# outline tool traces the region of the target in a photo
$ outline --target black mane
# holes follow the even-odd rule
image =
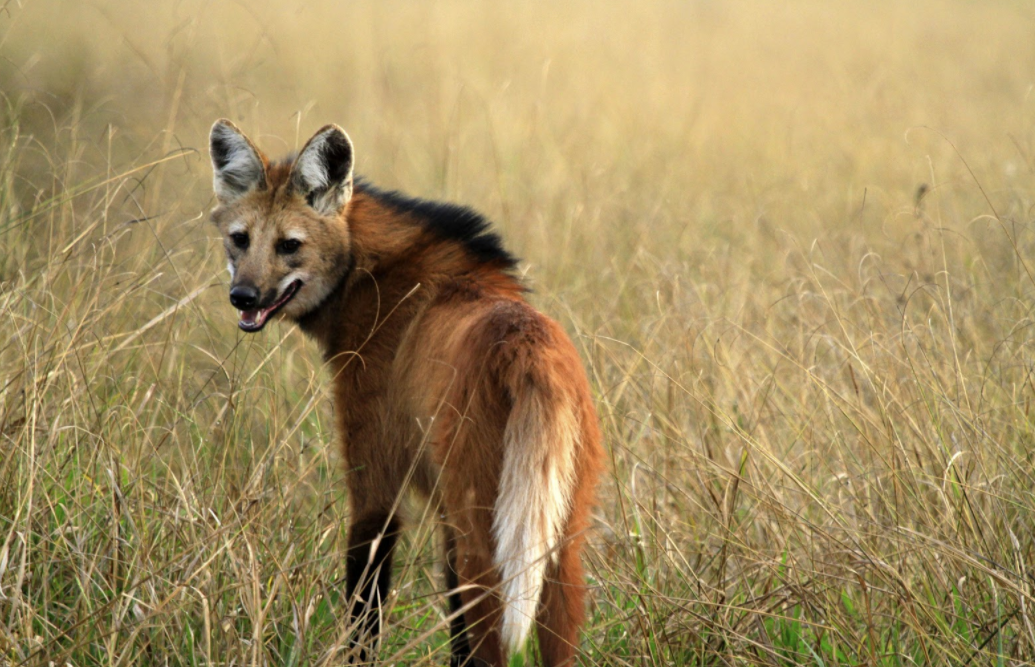
[[[355,190],[366,194],[400,212],[411,214],[430,230],[444,240],[458,241],[477,261],[497,266],[507,271],[515,270],[519,259],[506,250],[499,235],[492,230],[491,222],[475,210],[458,204],[432,201],[409,196],[400,192],[383,190],[357,177],[355,184]]]

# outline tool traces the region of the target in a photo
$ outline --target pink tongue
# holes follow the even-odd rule
[[[241,322],[251,325],[261,323],[264,319],[265,311],[261,310],[255,310],[251,311],[240,311],[240,318]]]

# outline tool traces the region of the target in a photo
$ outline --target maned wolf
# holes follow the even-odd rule
[[[558,324],[536,311],[522,298],[525,290],[515,273],[516,259],[505,250],[485,219],[468,208],[414,199],[353,179],[353,146],[342,128],[329,124],[314,135],[296,157],[272,163],[230,121],[220,119],[211,129],[210,144],[217,204],[211,216],[223,236],[231,274],[230,301],[240,312],[239,328],[256,333],[275,315],[293,320],[321,346],[332,379],[336,421],[346,464],[351,507],[345,575],[356,635],[355,657],[367,659],[364,643],[381,632],[381,603],[390,592],[391,561],[401,522],[396,510],[404,485],[428,497],[441,512],[452,639],[452,664],[505,665],[505,657],[523,648],[534,620],[543,661],[548,665],[573,664],[584,613],[584,585],[580,554],[604,453],[585,373],[572,343]]]

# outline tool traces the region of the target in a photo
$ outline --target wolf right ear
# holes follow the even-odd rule
[[[350,200],[353,188],[353,146],[347,134],[338,125],[327,125],[316,133],[307,143],[297,158],[292,168],[291,179],[292,185],[298,193],[304,196],[311,207],[325,215],[337,215]]]
[[[218,200],[223,204],[231,203],[253,189],[265,187],[266,181],[265,161],[261,154],[246,136],[230,120],[220,119],[213,126],[210,133],[210,154],[212,161],[214,176],[213,180],[214,190]]]

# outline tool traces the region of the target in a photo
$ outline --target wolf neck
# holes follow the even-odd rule
[[[351,241],[352,263],[346,276],[319,307],[299,321],[301,328],[319,343],[327,360],[342,360],[358,356],[366,362],[378,356],[391,358],[406,326],[433,299],[454,292],[472,293],[468,285],[516,294],[526,291],[513,272],[518,261],[503,249],[499,238],[490,231],[488,222],[470,209],[409,198],[396,193],[384,192],[359,180],[346,214]]]

